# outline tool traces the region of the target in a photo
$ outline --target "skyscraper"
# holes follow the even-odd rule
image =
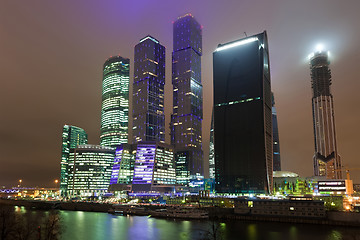
[[[175,158],[176,164],[177,182],[183,184],[187,184],[191,175],[203,175],[202,128],[202,121],[203,117],[202,106],[201,60],[202,52],[202,27],[191,14],[187,14],[178,18],[173,24],[173,42],[172,65],[173,103],[173,111],[170,124],[171,134],[171,142],[175,149]]]
[[[215,179],[215,162],[214,145],[214,120],[213,115],[212,113],[211,124],[210,130],[209,153],[209,178],[211,179]]]
[[[134,72],[133,97],[133,142],[151,141],[165,142],[165,126],[164,103],[165,68],[165,47],[160,44],[158,40],[148,35],[140,40],[140,41],[135,47]]]
[[[101,126],[100,144],[104,146],[109,146],[114,147],[122,143],[127,143],[128,139],[128,120],[129,98],[129,59],[118,56],[110,57],[105,63],[103,68],[102,97]]]
[[[320,51],[312,54],[311,53],[310,60],[311,82],[313,91],[312,102],[314,132],[315,152],[313,159],[314,163],[314,172],[315,176],[325,176],[329,179],[338,179],[342,178],[341,170],[341,160],[337,150],[334,115],[333,97],[330,90],[331,80],[331,72],[329,68],[329,64],[328,53]]]
[[[272,117],[273,137],[273,171],[281,171],[281,167],[280,150],[280,143],[279,138],[278,127],[277,114],[275,106],[275,100],[273,92],[271,93],[272,99]]]
[[[62,138],[62,150],[61,165],[60,188],[60,192],[61,196],[65,196],[68,186],[68,173],[69,155],[71,150],[82,144],[87,144],[88,138],[87,133],[81,128],[74,126],[68,125],[64,125],[63,129]]]
[[[272,189],[272,176],[273,172],[272,129],[271,96],[269,59],[267,35],[265,31],[259,34],[224,44],[220,44],[213,54],[214,104],[214,138],[215,160],[215,188],[217,193],[270,193]]]

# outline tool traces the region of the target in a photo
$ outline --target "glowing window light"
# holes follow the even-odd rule
[[[217,48],[215,51],[216,52],[217,52],[231,48],[246,44],[259,40],[258,39],[257,37],[253,37],[251,38],[250,38],[238,41],[233,43],[227,44]]]

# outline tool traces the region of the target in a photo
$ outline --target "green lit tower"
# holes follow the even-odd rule
[[[81,128],[74,126],[68,125],[64,125],[63,129],[62,138],[62,146],[61,165],[60,188],[60,190],[61,196],[65,196],[64,194],[66,193],[68,186],[68,167],[70,150],[75,149],[78,145],[87,144],[88,140],[88,137],[86,131]]]
[[[128,120],[129,98],[129,59],[118,56],[111,57],[104,63],[103,72],[102,104],[101,121],[101,129],[100,144],[104,146],[114,147],[122,143],[127,143],[128,139]]]

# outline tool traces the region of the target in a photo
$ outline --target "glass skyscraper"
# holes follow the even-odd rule
[[[71,149],[69,157],[68,178],[69,181],[68,186],[68,196],[75,197],[80,197],[99,196],[105,193],[109,186],[113,163],[114,159],[115,151],[112,147],[101,146],[97,145],[78,145],[75,149]]]
[[[280,148],[279,136],[278,127],[277,114],[275,106],[275,100],[273,92],[271,93],[272,97],[272,116],[273,136],[273,171],[281,171],[281,167]]]
[[[209,150],[209,178],[211,179],[215,179],[215,162],[214,145],[214,124],[213,113],[212,115],[211,122],[210,133]]]
[[[256,194],[267,194],[272,192],[273,157],[271,96],[270,77],[267,34],[265,32],[224,44],[220,44],[213,54],[214,106],[214,139],[215,161],[215,189],[217,193]]]
[[[315,153],[313,158],[314,164],[314,172],[315,176],[325,176],[329,179],[342,179],[341,168],[341,160],[337,150],[334,114],[333,97],[330,90],[331,80],[331,73],[329,65],[328,53],[320,51],[312,54],[310,57],[310,65],[312,90],[312,105],[315,149]]]
[[[170,131],[171,129],[171,142],[175,149],[175,154],[177,182],[181,184],[188,184],[190,176],[203,175],[202,128],[203,111],[202,104],[201,62],[202,50],[202,27],[191,14],[187,14],[178,18],[173,24],[173,42],[172,65],[173,103],[173,112],[171,116]]]
[[[88,137],[86,131],[81,128],[74,126],[68,125],[64,125],[62,135],[62,147],[61,164],[60,187],[60,192],[61,196],[65,196],[68,186],[68,172],[69,156],[71,149],[75,149],[78,145],[87,144],[88,140]]]
[[[120,144],[128,142],[128,120],[129,98],[129,59],[118,56],[110,57],[105,63],[103,69],[102,96],[101,126],[100,145],[107,146],[115,147]]]
[[[158,40],[148,35],[140,40],[140,41],[135,47],[134,70],[133,99],[133,142],[152,141],[165,142],[165,126],[164,103],[165,68],[165,47],[160,44]]]

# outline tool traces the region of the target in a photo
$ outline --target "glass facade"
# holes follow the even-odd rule
[[[107,192],[111,176],[113,163],[114,159],[115,151],[112,147],[93,145],[79,145],[78,147],[70,151],[69,160],[68,176],[69,176],[68,196],[73,197],[82,197],[99,196]]]
[[[215,179],[215,163],[214,146],[214,132],[213,113],[212,116],[210,131],[209,151],[209,178],[211,179]]]
[[[62,135],[62,147],[61,164],[60,187],[60,193],[62,197],[66,196],[66,194],[68,186],[68,172],[69,156],[71,149],[75,149],[78,145],[87,144],[88,138],[87,133],[81,128],[74,126],[68,125],[64,125]]]
[[[257,35],[220,45],[213,54],[214,106],[214,141],[215,163],[215,188],[217,193],[258,194],[269,194],[272,190],[273,158],[271,94],[267,34],[264,32]]]
[[[173,149],[168,145],[160,143],[146,142],[138,143],[136,147],[136,152],[133,181],[132,190],[136,192],[151,191],[155,187],[159,185],[171,185],[175,184],[176,177],[175,173]]]
[[[135,144],[123,144],[117,147],[110,184],[124,184],[128,185],[132,184],[132,191],[139,192],[144,192],[153,191],[154,187],[174,185],[176,182],[175,166],[173,148],[169,145],[157,142],[143,142]]]
[[[164,142],[165,140],[165,126],[164,103],[165,68],[165,47],[160,44],[158,40],[150,36],[147,36],[139,41],[141,42],[135,46],[134,73],[133,96],[133,142],[153,141]]]
[[[279,136],[278,127],[277,114],[275,106],[275,100],[273,92],[272,93],[272,116],[273,136],[273,171],[281,171],[281,166],[280,151],[280,147]]]
[[[342,177],[341,171],[336,171],[341,169],[341,160],[337,150],[335,127],[334,112],[333,97],[330,90],[331,82],[331,72],[329,66],[328,54],[320,51],[312,55],[310,59],[311,82],[313,93],[312,101],[313,123],[314,131],[315,153],[313,158],[314,164],[314,176],[324,176],[329,179],[341,179]]]
[[[170,128],[171,132],[171,142],[175,148],[176,168],[181,170],[184,175],[178,177],[182,179],[177,182],[188,184],[191,175],[203,174],[202,129],[202,121],[203,117],[202,106],[201,62],[202,50],[202,27],[191,14],[186,14],[175,21],[173,25],[173,43],[172,66],[173,102],[173,112],[171,118]],[[185,155],[186,159],[183,159]]]
[[[115,147],[120,144],[128,142],[128,120],[129,98],[129,59],[116,56],[108,59],[105,63],[103,68],[102,97],[101,127],[100,145],[107,146]]]
[[[136,150],[133,145],[129,144],[121,144],[116,149],[114,161],[110,184],[123,184],[128,185],[132,184],[134,171],[134,167]]]

